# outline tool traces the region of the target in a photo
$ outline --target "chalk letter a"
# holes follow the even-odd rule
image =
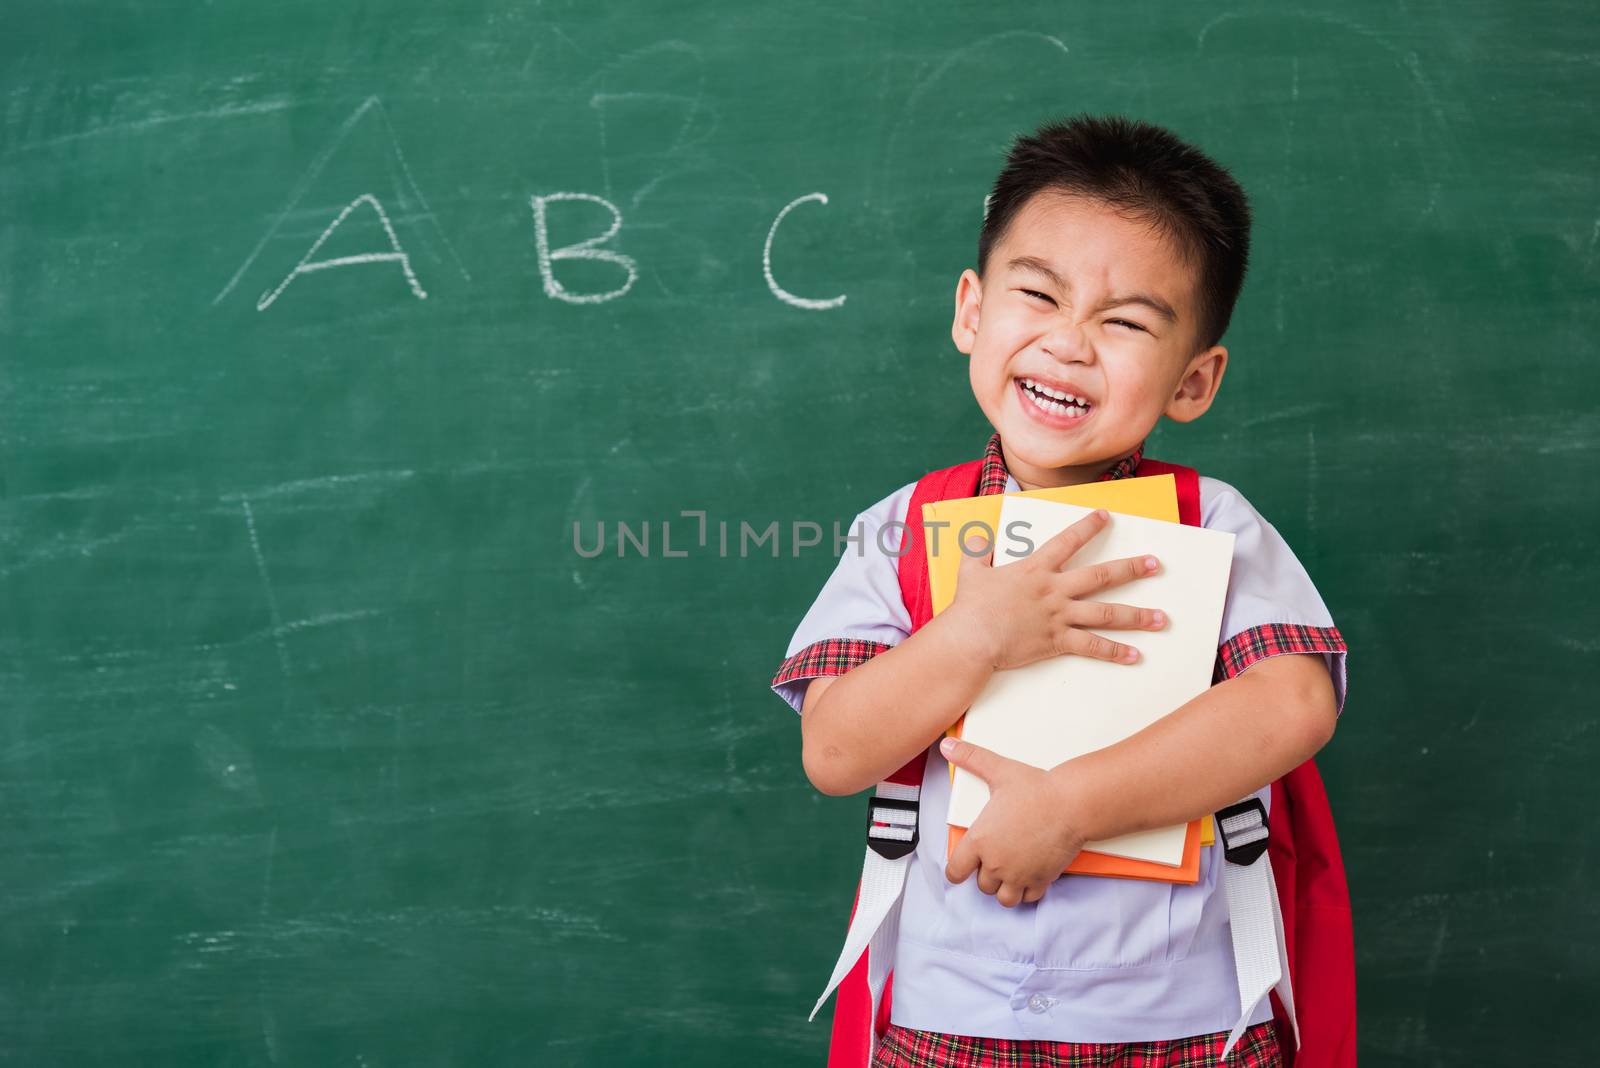
[[[347,205],[318,238],[295,267],[276,288],[263,293],[255,306],[262,312],[272,305],[292,282],[301,275],[332,268],[372,263],[398,262],[411,292],[419,299],[426,299],[427,294],[420,285],[412,269],[409,257],[400,244],[388,217],[377,198],[370,194],[363,194]],[[369,252],[322,260],[312,259],[355,208],[365,203],[370,205],[377,215],[389,242],[390,250],[386,252]]]

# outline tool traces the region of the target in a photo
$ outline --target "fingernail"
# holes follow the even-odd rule
[[[1129,646],[1121,659],[1129,663],[1137,662],[1140,658],[1140,652],[1135,648]]]
[[[1152,612],[1152,625],[1158,628],[1164,626],[1166,621],[1165,615],[1161,611],[1157,610]]]
[[[1147,556],[1144,560],[1144,566],[1146,570],[1152,572],[1158,569],[1160,563],[1155,556]]]
[[[945,737],[940,744],[940,750],[942,755],[946,757],[950,756],[954,751],[956,743],[956,739],[949,737]]]
[[[1109,518],[1108,513],[1106,509],[1101,508],[1096,510],[1094,513],[1095,517],[1104,520]]]

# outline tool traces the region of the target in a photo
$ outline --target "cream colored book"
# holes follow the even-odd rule
[[[960,737],[1004,755],[1045,769],[1129,737],[1210,687],[1233,553],[1233,534],[1113,512],[1107,527],[1069,561],[1068,568],[1146,554],[1156,555],[1162,566],[1157,573],[1090,594],[1090,600],[1162,609],[1169,619],[1162,631],[1106,630],[1095,633],[1139,648],[1142,660],[1130,666],[1070,654],[995,673],[964,716]],[[1007,494],[1002,501],[994,566],[1011,566],[1092,510],[1086,507]],[[1185,824],[1090,843],[1085,847],[1104,854],[1173,865],[1182,863]],[[951,826],[970,827],[988,801],[988,787],[980,778],[958,767],[954,772],[948,819]],[[1009,534],[1016,529],[1024,532],[1031,548]]]

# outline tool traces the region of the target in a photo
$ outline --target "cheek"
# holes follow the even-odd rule
[[[1010,321],[1003,315],[996,315],[984,320],[974,344],[973,358],[996,375],[1002,375],[1012,356],[1026,347],[1029,339],[1026,331],[1020,324]]]
[[[974,385],[990,382],[1003,375],[1007,360],[1005,351],[993,334],[980,333],[969,357],[971,377]]]
[[[1139,361],[1129,366],[1120,367],[1116,372],[1107,371],[1113,394],[1123,399],[1127,405],[1141,409],[1148,408],[1160,409],[1165,406],[1167,399],[1164,378],[1143,366],[1144,361]]]
[[[980,398],[987,404],[991,398],[997,397],[1004,383],[1003,362],[986,358],[976,349],[969,364],[969,379],[974,396]]]

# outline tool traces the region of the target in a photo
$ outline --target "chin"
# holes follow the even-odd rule
[[[1057,469],[1081,466],[1094,462],[1081,443],[1051,440],[1054,435],[1025,424],[1013,425],[1000,427],[1001,437],[1007,451],[1014,458],[1041,469]]]

